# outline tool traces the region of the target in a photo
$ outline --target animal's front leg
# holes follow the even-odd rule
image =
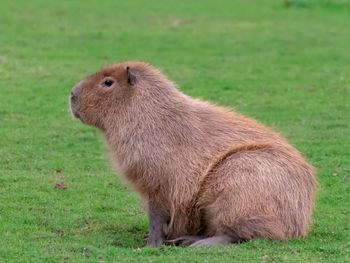
[[[168,218],[167,214],[165,210],[158,202],[158,201],[150,199],[149,202],[148,206],[149,212],[148,210],[149,216],[149,233],[147,243],[148,246],[154,247],[158,247],[164,244],[165,238],[164,227],[167,223]]]

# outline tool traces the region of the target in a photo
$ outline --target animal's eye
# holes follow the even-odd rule
[[[114,81],[110,79],[107,79],[103,81],[102,84],[103,87],[109,87],[113,85]]]

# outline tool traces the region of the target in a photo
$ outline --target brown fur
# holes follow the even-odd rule
[[[163,238],[175,238],[185,235],[201,235],[208,237],[219,235],[229,235],[233,241],[251,239],[256,237],[279,240],[285,240],[295,237],[303,237],[308,233],[314,201],[314,191],[316,184],[312,168],[294,148],[281,136],[253,120],[224,108],[190,98],[178,90],[161,72],[149,65],[141,62],[125,62],[107,67],[77,84],[73,91],[77,98],[71,105],[73,113],[85,123],[97,127],[102,131],[116,167],[149,205],[150,221],[153,213],[161,219],[150,226],[150,231],[159,224],[166,225],[166,230],[153,244],[158,245],[163,243]],[[100,83],[106,78],[114,80],[112,87],[105,87]]]

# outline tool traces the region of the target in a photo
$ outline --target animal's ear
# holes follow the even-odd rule
[[[128,65],[126,68],[128,82],[131,86],[136,84],[137,80],[137,76],[136,75],[133,71]]]

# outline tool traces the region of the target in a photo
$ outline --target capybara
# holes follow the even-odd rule
[[[111,158],[117,170],[139,194],[145,205],[149,218],[149,231],[147,245],[152,246],[159,246],[163,244],[175,244],[197,246],[235,243],[256,238],[284,241],[296,237],[304,237],[309,231],[316,185],[313,168],[307,163],[299,152],[277,133],[253,120],[225,108],[216,106],[207,102],[191,98],[183,93],[157,69],[146,63],[129,61],[105,67],[100,71],[80,81],[73,89],[70,97],[72,113],[84,123],[96,127],[101,130],[109,150]]]

